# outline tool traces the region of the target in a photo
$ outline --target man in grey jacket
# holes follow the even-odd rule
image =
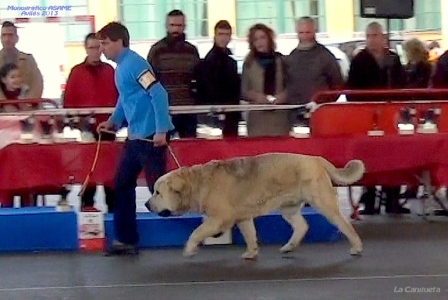
[[[299,40],[298,46],[287,56],[284,59],[286,77],[287,103],[292,104],[306,104],[310,102],[315,93],[327,90],[333,90],[340,89],[343,85],[343,77],[338,63],[335,57],[327,48],[316,41],[316,27],[313,19],[309,17],[301,17],[296,24],[296,29]]]

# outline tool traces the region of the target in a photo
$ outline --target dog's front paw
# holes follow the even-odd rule
[[[350,250],[350,255],[355,256],[361,256],[361,255],[363,251],[363,250],[362,246],[357,246],[359,247],[352,247]]]
[[[188,245],[184,248],[183,255],[185,257],[191,257],[197,254],[198,250],[197,252],[197,246],[192,246]]]
[[[291,243],[288,243],[284,245],[284,246],[279,249],[281,253],[288,253],[293,251],[296,247],[295,245]]]
[[[248,260],[253,260],[257,259],[258,255],[258,251],[246,251],[246,252],[242,254],[242,258]]]

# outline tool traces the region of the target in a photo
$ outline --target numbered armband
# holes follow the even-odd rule
[[[148,90],[152,87],[152,85],[158,82],[158,81],[155,76],[149,69],[146,69],[140,73],[137,78],[137,81],[142,88],[147,91]]]

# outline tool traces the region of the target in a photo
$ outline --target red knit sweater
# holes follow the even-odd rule
[[[67,81],[63,104],[63,108],[75,108],[98,107],[114,107],[117,101],[118,93],[114,81],[114,71],[113,67],[106,63],[102,62],[96,66],[89,65],[84,60],[84,62],[73,67]]]

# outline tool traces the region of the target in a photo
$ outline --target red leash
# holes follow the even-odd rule
[[[101,130],[99,133],[99,137],[97,142],[96,151],[92,166],[89,172],[84,181],[81,189],[79,193],[78,192],[78,196],[82,197],[86,189],[90,179],[90,177],[93,173],[96,167],[97,162],[99,155],[100,148],[101,142]]]

